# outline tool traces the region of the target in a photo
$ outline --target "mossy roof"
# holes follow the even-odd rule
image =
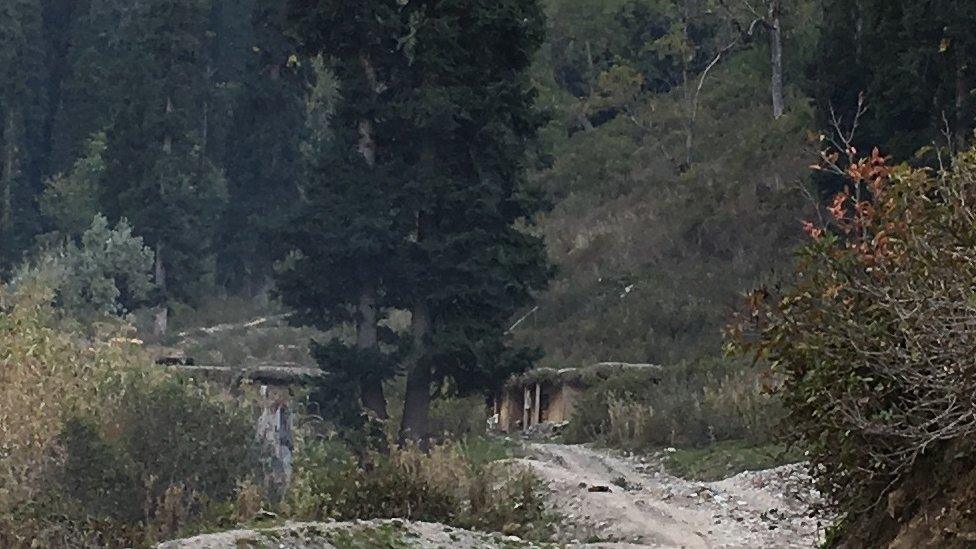
[[[602,362],[583,367],[558,369],[546,367],[534,369],[513,377],[506,382],[505,388],[509,391],[537,383],[553,383],[583,387],[589,386],[611,377],[625,372],[638,371],[644,371],[651,375],[656,375],[663,367],[653,364],[640,364],[620,362]]]

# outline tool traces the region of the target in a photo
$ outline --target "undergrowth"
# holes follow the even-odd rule
[[[763,389],[768,381],[761,370],[743,362],[712,359],[677,364],[663,368],[660,375],[652,376],[640,371],[626,373],[608,378],[584,393],[578,402],[566,432],[567,442],[593,442],[634,450],[671,446],[698,447],[723,441],[736,440],[758,445],[772,441],[781,413],[778,401]]]
[[[701,448],[681,448],[667,454],[663,464],[669,472],[682,478],[698,481],[712,481],[724,479],[742,472],[769,469],[786,463],[802,461],[803,456],[800,452],[788,450],[785,446],[778,444],[768,444],[756,445],[741,441],[723,441]]]
[[[427,454],[413,448],[402,449],[392,448],[388,454],[374,453],[363,459],[338,440],[313,439],[303,442],[296,461],[292,486],[282,505],[285,513],[301,520],[347,520],[357,518],[398,518],[442,523],[461,528],[517,535],[522,538],[539,540],[548,539],[553,521],[544,505],[544,486],[532,472],[492,460],[495,455],[473,452],[471,443],[446,443],[436,446]],[[487,447],[483,441],[478,443],[479,448]]]

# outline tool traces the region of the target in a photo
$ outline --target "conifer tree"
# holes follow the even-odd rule
[[[868,109],[861,120],[856,136],[859,144],[867,147],[880,146],[884,152],[906,160],[921,148],[932,144],[947,145],[944,133],[948,130],[956,148],[971,135],[973,124],[972,90],[976,87],[976,73],[969,61],[976,53],[976,6],[964,0],[934,0],[922,2],[911,0],[871,0],[833,1],[824,3],[824,27],[818,59],[817,74],[820,123],[826,127],[832,126],[831,107],[846,126],[852,123],[858,104],[858,96],[863,92]]]
[[[301,321],[324,327],[347,321],[355,325],[355,342],[350,345],[335,344],[318,349],[321,362],[336,375],[357,388],[362,407],[375,417],[383,420],[388,416],[382,382],[393,374],[391,359],[380,351],[381,331],[378,324],[383,309],[397,304],[392,282],[398,277],[401,247],[405,239],[401,174],[403,140],[401,130],[391,123],[398,85],[394,74],[409,61],[399,41],[407,37],[405,22],[412,7],[379,0],[356,2],[297,0],[290,5],[292,31],[305,53],[329,55],[338,87],[338,98],[332,110],[329,135],[324,139],[319,127],[309,136],[303,211],[290,230],[291,243],[298,253],[292,256],[291,268],[279,275],[279,288],[286,303],[299,310]]]
[[[535,94],[526,72],[544,37],[544,16],[537,0],[479,0],[468,2],[431,2],[411,23],[411,65],[401,102],[413,108],[400,110],[403,125],[412,129],[407,141],[413,146],[407,194],[415,224],[413,236],[407,242],[410,278],[403,292],[412,303],[413,349],[407,367],[407,389],[400,439],[427,444],[428,416],[432,387],[449,378],[458,390],[468,391],[497,386],[513,372],[529,365],[531,353],[507,348],[506,324],[517,310],[531,302],[533,292],[545,287],[550,273],[542,240],[517,225],[530,220],[542,205],[526,191],[524,160],[542,119],[534,106]]]
[[[137,232],[156,252],[155,271],[156,283],[163,293],[156,325],[157,332],[165,332],[168,306],[175,302],[193,302],[212,281],[213,269],[212,237],[225,197],[224,177],[206,155],[206,107],[208,99],[206,45],[210,8],[209,0],[141,0],[133,9],[130,21],[124,30],[125,72],[116,76],[122,81],[125,97],[109,131],[106,158],[107,168],[101,203],[111,218],[128,217]]]
[[[120,77],[127,69],[119,64],[123,61],[123,37],[120,32],[128,3],[121,0],[81,0],[74,3],[71,18],[59,31],[65,36],[65,48],[57,60],[62,66],[62,74],[57,83],[57,101],[52,103],[50,139],[50,156],[48,175],[69,170],[77,158],[85,154],[86,144],[95,134],[107,130],[126,95]]]
[[[258,286],[270,279],[274,250],[272,236],[291,215],[298,201],[298,183],[300,172],[300,142],[306,114],[305,96],[308,90],[311,69],[308,63],[299,61],[293,46],[283,34],[286,4],[275,0],[258,0],[251,16],[253,38],[247,48],[248,56],[244,77],[233,108],[233,120],[226,160],[229,197],[228,206],[221,224],[220,257],[221,282],[233,289]]]
[[[529,353],[509,350],[505,340],[506,321],[546,283],[549,273],[541,240],[516,227],[518,222],[530,219],[540,205],[524,192],[524,155],[542,119],[533,107],[534,93],[525,73],[543,37],[544,18],[536,0],[392,3],[379,1],[356,3],[296,0],[292,4],[295,33],[309,52],[325,51],[334,58],[340,97],[333,120],[333,148],[323,159],[327,177],[310,200],[314,221],[298,231],[306,242],[326,241],[320,246],[305,245],[297,259],[307,276],[293,278],[292,291],[319,299],[292,299],[308,308],[346,311],[357,319],[358,350],[375,346],[376,305],[411,310],[411,337],[402,347],[408,383],[400,438],[426,444],[429,405],[434,386],[450,378],[452,387],[467,391],[490,386],[528,362]],[[319,273],[323,280],[308,284],[311,273]],[[360,374],[372,371],[353,360]]]
[[[37,227],[36,209],[32,200],[35,189],[32,184],[36,179],[35,154],[39,140],[38,111],[44,108],[43,78],[42,7],[39,0],[7,0],[0,5],[0,269],[14,259],[29,242]]]

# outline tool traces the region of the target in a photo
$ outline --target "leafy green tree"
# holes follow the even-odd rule
[[[824,170],[845,178],[851,186],[832,198],[823,221],[804,224],[810,241],[798,253],[795,276],[780,289],[761,288],[750,294],[744,313],[732,327],[733,345],[771,363],[782,381],[778,389],[788,412],[786,435],[810,452],[810,472],[829,501],[846,517],[838,523],[836,539],[885,540],[893,531],[887,514],[868,512],[889,495],[917,487],[919,480],[937,477],[946,464],[970,458],[976,424],[969,401],[975,388],[969,371],[974,335],[969,327],[976,315],[970,288],[976,278],[976,231],[972,222],[976,192],[976,151],[971,149],[957,156],[952,167],[938,174],[924,168],[894,167],[875,149],[869,157],[861,157],[850,147],[846,155],[837,150],[824,155]]]
[[[113,228],[104,216],[96,215],[77,243],[73,239],[40,253],[36,258],[25,263],[16,271],[10,287],[16,288],[21,285],[38,283],[54,292],[56,301],[68,315],[81,319],[89,319],[103,315],[121,315],[148,301],[155,291],[152,275],[154,256],[153,251],[144,245],[142,239],[132,234],[132,229],[124,219]]]
[[[98,212],[98,205],[100,183],[105,171],[104,157],[106,146],[106,137],[103,132],[92,137],[88,144],[88,149],[85,155],[77,160],[69,173],[65,174],[60,173],[46,180],[44,191],[38,200],[41,212],[57,231],[65,235],[72,236],[80,235],[89,225]]]

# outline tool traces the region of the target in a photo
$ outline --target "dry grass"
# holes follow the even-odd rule
[[[770,441],[782,413],[778,400],[767,393],[763,386],[763,372],[740,363],[714,360],[678,364],[664,369],[659,382],[640,375],[625,375],[609,379],[589,392],[580,402],[567,433],[569,440],[575,442],[595,441],[628,448],[640,448],[666,446],[699,446],[725,440],[743,440],[757,445]]]
[[[52,441],[62,428],[64,417],[70,414],[94,414],[101,407],[112,406],[112,388],[122,386],[130,377],[148,375],[137,366],[146,359],[131,343],[127,343],[123,332],[95,341],[80,341],[70,332],[57,328],[55,313],[49,306],[51,294],[42,288],[21,288],[16,296],[0,293],[0,459],[0,510],[11,509],[33,499],[40,487],[36,481],[56,457],[50,450]]]
[[[502,462],[484,462],[472,456],[464,444],[448,443],[436,446],[427,454],[412,448],[391,450],[389,455],[372,455],[366,460],[355,459],[339,442],[318,440],[304,444],[297,461],[293,484],[284,509],[287,514],[306,520],[338,519],[399,518],[439,522],[459,527],[489,531],[501,531],[534,539],[547,539],[551,521],[544,508],[541,482],[530,471]]]

